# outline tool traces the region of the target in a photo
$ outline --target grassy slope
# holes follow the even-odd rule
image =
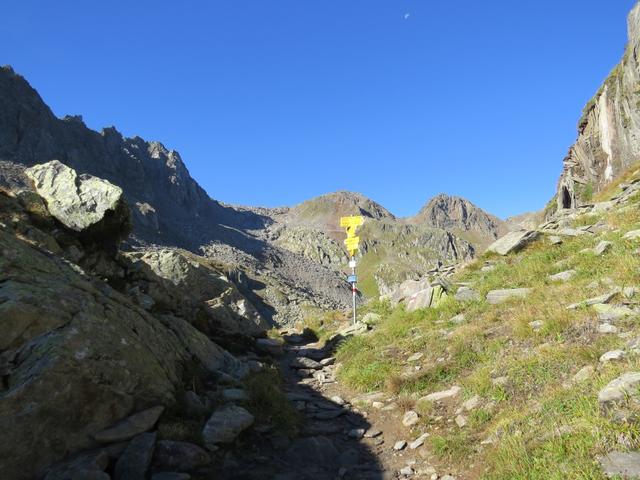
[[[640,430],[637,425],[613,424],[598,414],[597,393],[604,385],[624,371],[640,370],[640,357],[629,355],[620,363],[600,364],[598,358],[606,351],[624,347],[630,338],[640,336],[638,319],[619,320],[616,324],[629,338],[597,333],[596,313],[589,307],[567,311],[566,305],[612,290],[607,278],[618,287],[640,286],[640,258],[635,252],[639,242],[621,239],[626,231],[640,228],[640,209],[636,198],[631,209],[601,217],[618,230],[599,235],[565,239],[563,244],[551,247],[544,238],[517,255],[494,259],[499,264],[492,272],[481,272],[484,256],[459,276],[458,281],[472,282],[483,297],[489,290],[498,288],[533,287],[529,298],[492,306],[483,301],[465,305],[451,300],[438,308],[408,313],[401,308],[391,310],[388,305],[376,304],[369,307],[383,314],[384,319],[372,334],[354,338],[344,343],[338,353],[341,380],[353,388],[362,391],[386,390],[390,395],[397,395],[402,405],[413,405],[420,396],[456,385],[463,387],[463,400],[479,394],[482,398],[482,407],[468,413],[469,425],[461,429],[441,419],[452,419],[457,405],[443,408],[419,403],[415,407],[423,413],[421,419],[431,433],[432,450],[455,463],[473,461],[486,466],[485,479],[603,479],[594,456],[614,448],[639,448]],[[596,245],[601,239],[613,241],[614,248],[604,257],[581,251]],[[574,384],[569,381],[577,371],[588,364],[595,367],[597,372],[585,382]],[[550,282],[548,275],[573,268],[579,273],[566,283]],[[424,352],[420,370],[408,374],[406,358],[414,352]],[[448,320],[462,311],[467,319],[463,325],[454,325]],[[528,323],[542,319],[544,326],[536,332]],[[507,377],[505,385],[496,384],[491,379]],[[597,218],[591,216],[576,223],[591,223]],[[480,444],[490,438],[494,443]]]

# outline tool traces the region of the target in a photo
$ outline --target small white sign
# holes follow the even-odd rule
[[[356,266],[356,261],[354,260],[350,260],[348,264],[349,267],[351,268],[355,268]]]

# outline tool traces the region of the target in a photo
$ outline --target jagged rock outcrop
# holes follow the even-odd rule
[[[43,210],[29,208],[34,201],[25,202],[21,194],[0,193],[0,423],[4,433],[0,439],[0,474],[1,478],[26,479],[41,477],[45,467],[77,451],[97,447],[96,435],[134,413],[156,406],[170,406],[176,402],[175,393],[183,388],[183,372],[192,364],[214,376],[221,375],[239,379],[247,373],[247,367],[193,326],[189,319],[170,314],[153,314],[137,305],[134,299],[85,271],[76,264],[59,256],[69,250],[69,234],[61,231]],[[83,246],[71,243],[79,251]]]
[[[424,205],[417,215],[408,219],[409,223],[425,225],[453,232],[461,236],[477,246],[484,247],[509,231],[506,223],[498,218],[489,214],[464,198],[443,194],[439,194],[431,199],[428,203]]]
[[[557,188],[555,207],[559,209],[573,208],[589,202],[593,193],[599,191],[640,159],[640,109],[638,105],[640,101],[640,63],[638,57],[640,42],[640,4],[636,4],[628,18],[628,40],[623,59],[611,72],[600,89],[585,107],[578,123],[578,137],[575,144],[571,147],[563,163],[563,169]]]
[[[80,116],[56,118],[34,89],[8,66],[0,69],[0,185],[16,188],[30,188],[30,182],[24,173],[25,168],[56,159],[75,170],[80,178],[86,174],[101,178],[121,188],[132,213],[133,233],[128,242],[135,246],[159,245],[184,248],[196,253],[204,252],[218,262],[233,266],[250,275],[270,269],[270,290],[267,298],[262,295],[262,278],[249,279],[246,294],[253,296],[251,300],[260,310],[260,315],[270,322],[291,323],[300,318],[302,304],[317,307],[339,308],[350,304],[350,292],[347,283],[337,278],[333,269],[319,264],[299,253],[289,251],[268,240],[266,230],[280,210],[230,207],[213,200],[191,177],[179,154],[157,142],[147,142],[139,137],[125,138],[113,127],[103,129],[100,133],[87,129]],[[312,281],[298,281],[309,276],[313,277]],[[297,307],[290,308],[292,301]]]

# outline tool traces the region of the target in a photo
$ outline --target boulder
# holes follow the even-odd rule
[[[435,285],[414,293],[409,297],[405,299],[406,309],[409,312],[424,308],[437,307],[447,295],[443,286],[439,285]]]
[[[133,438],[117,461],[114,470],[114,480],[140,480],[146,478],[146,473],[150,466],[153,456],[155,448],[157,433],[143,433]]]
[[[119,241],[127,236],[131,227],[130,213],[121,188],[103,179],[86,174],[77,175],[76,171],[57,160],[53,160],[44,164],[36,165],[25,170],[25,174],[32,180],[37,193],[43,198],[51,215],[68,228],[79,233],[84,237],[101,243],[108,240]]]
[[[406,412],[405,413],[402,420],[402,424],[406,427],[410,427],[418,423],[419,421],[419,416],[415,411],[411,410],[410,410]]]
[[[429,289],[432,286],[428,279],[418,280],[413,280],[409,279],[401,283],[399,287],[390,295],[390,300],[393,305],[396,305],[401,302],[415,294],[421,291]]]
[[[233,442],[242,432],[253,424],[254,418],[247,410],[241,407],[233,405],[227,405],[217,409],[211,416],[205,425],[202,432],[202,436],[205,447],[212,451],[217,449],[218,444],[221,444]]]
[[[640,372],[627,372],[613,380],[602,389],[600,391],[598,395],[598,400],[602,414],[608,414],[613,412],[619,408],[624,407],[628,401],[637,402],[638,394],[638,386],[640,386]]]
[[[630,231],[624,234],[622,238],[624,239],[631,240],[635,240],[640,238],[640,230],[632,230],[634,231]]]
[[[471,288],[466,286],[461,286],[458,290],[454,296],[455,300],[463,302],[478,301],[481,299],[480,294]]]
[[[190,472],[207,465],[211,463],[212,459],[209,453],[199,446],[191,443],[180,441],[162,440],[157,443],[153,463],[154,469],[158,471],[169,471]]]
[[[449,389],[442,391],[432,393],[422,397],[418,400],[422,401],[437,402],[450,399],[455,398],[460,394],[461,390],[460,386],[454,386]]]
[[[574,270],[568,270],[566,271],[561,272],[551,275],[548,276],[549,280],[554,281],[558,281],[565,282],[571,279],[577,272]]]
[[[513,289],[507,289],[493,290],[487,293],[486,299],[488,303],[493,304],[498,304],[514,298],[518,298],[520,299],[524,298],[531,292],[531,288],[517,288]]]
[[[4,388],[0,393],[0,455],[4,477],[19,480],[39,477],[45,467],[61,460],[70,452],[76,452],[94,447],[93,436],[145,407],[175,404],[175,393],[181,385],[184,366],[200,360],[209,370],[235,374],[242,364],[182,319],[157,317],[136,306],[127,298],[100,281],[79,273],[74,265],[43,252],[0,229],[0,270],[4,276],[0,291],[0,351],[11,354],[7,361],[0,361],[3,370]]]
[[[135,436],[151,429],[155,424],[164,410],[164,406],[157,406],[146,410],[139,412],[124,419],[113,426],[94,434],[94,438],[99,442],[104,443],[113,443],[129,439]]]
[[[284,342],[278,339],[264,338],[257,339],[255,344],[258,351],[272,355],[276,356],[280,356],[284,354],[284,348],[283,350]]]
[[[511,232],[492,243],[487,249],[488,252],[493,252],[503,256],[508,254],[517,252],[521,250],[526,246],[537,239],[539,235],[539,232],[531,230],[520,230]]]
[[[595,457],[600,464],[603,473],[609,478],[616,478],[633,479],[640,478],[640,452],[622,452],[614,451],[604,455]]]
[[[622,350],[613,350],[605,353],[599,358],[599,361],[603,363],[611,362],[620,361],[625,358],[625,352]]]
[[[322,369],[322,364],[317,361],[307,357],[296,357],[290,362],[290,367],[296,369],[307,369],[318,370]]]
[[[608,304],[600,303],[596,303],[592,307],[597,313],[598,319],[603,322],[609,322],[618,320],[624,318],[628,316],[636,315],[636,312],[628,307],[624,306],[615,306]]]
[[[613,243],[609,241],[600,241],[597,246],[593,250],[596,255],[602,255],[610,251],[613,246]]]

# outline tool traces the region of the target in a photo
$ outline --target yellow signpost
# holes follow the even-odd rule
[[[359,248],[360,237],[356,235],[357,228],[364,224],[364,217],[360,216],[348,216],[340,218],[340,226],[345,228],[347,237],[344,241],[344,243],[350,255],[349,267],[351,267],[351,274],[348,279],[352,286],[353,314],[353,322],[356,323],[356,287],[357,277],[355,271],[356,263],[355,256]]]

